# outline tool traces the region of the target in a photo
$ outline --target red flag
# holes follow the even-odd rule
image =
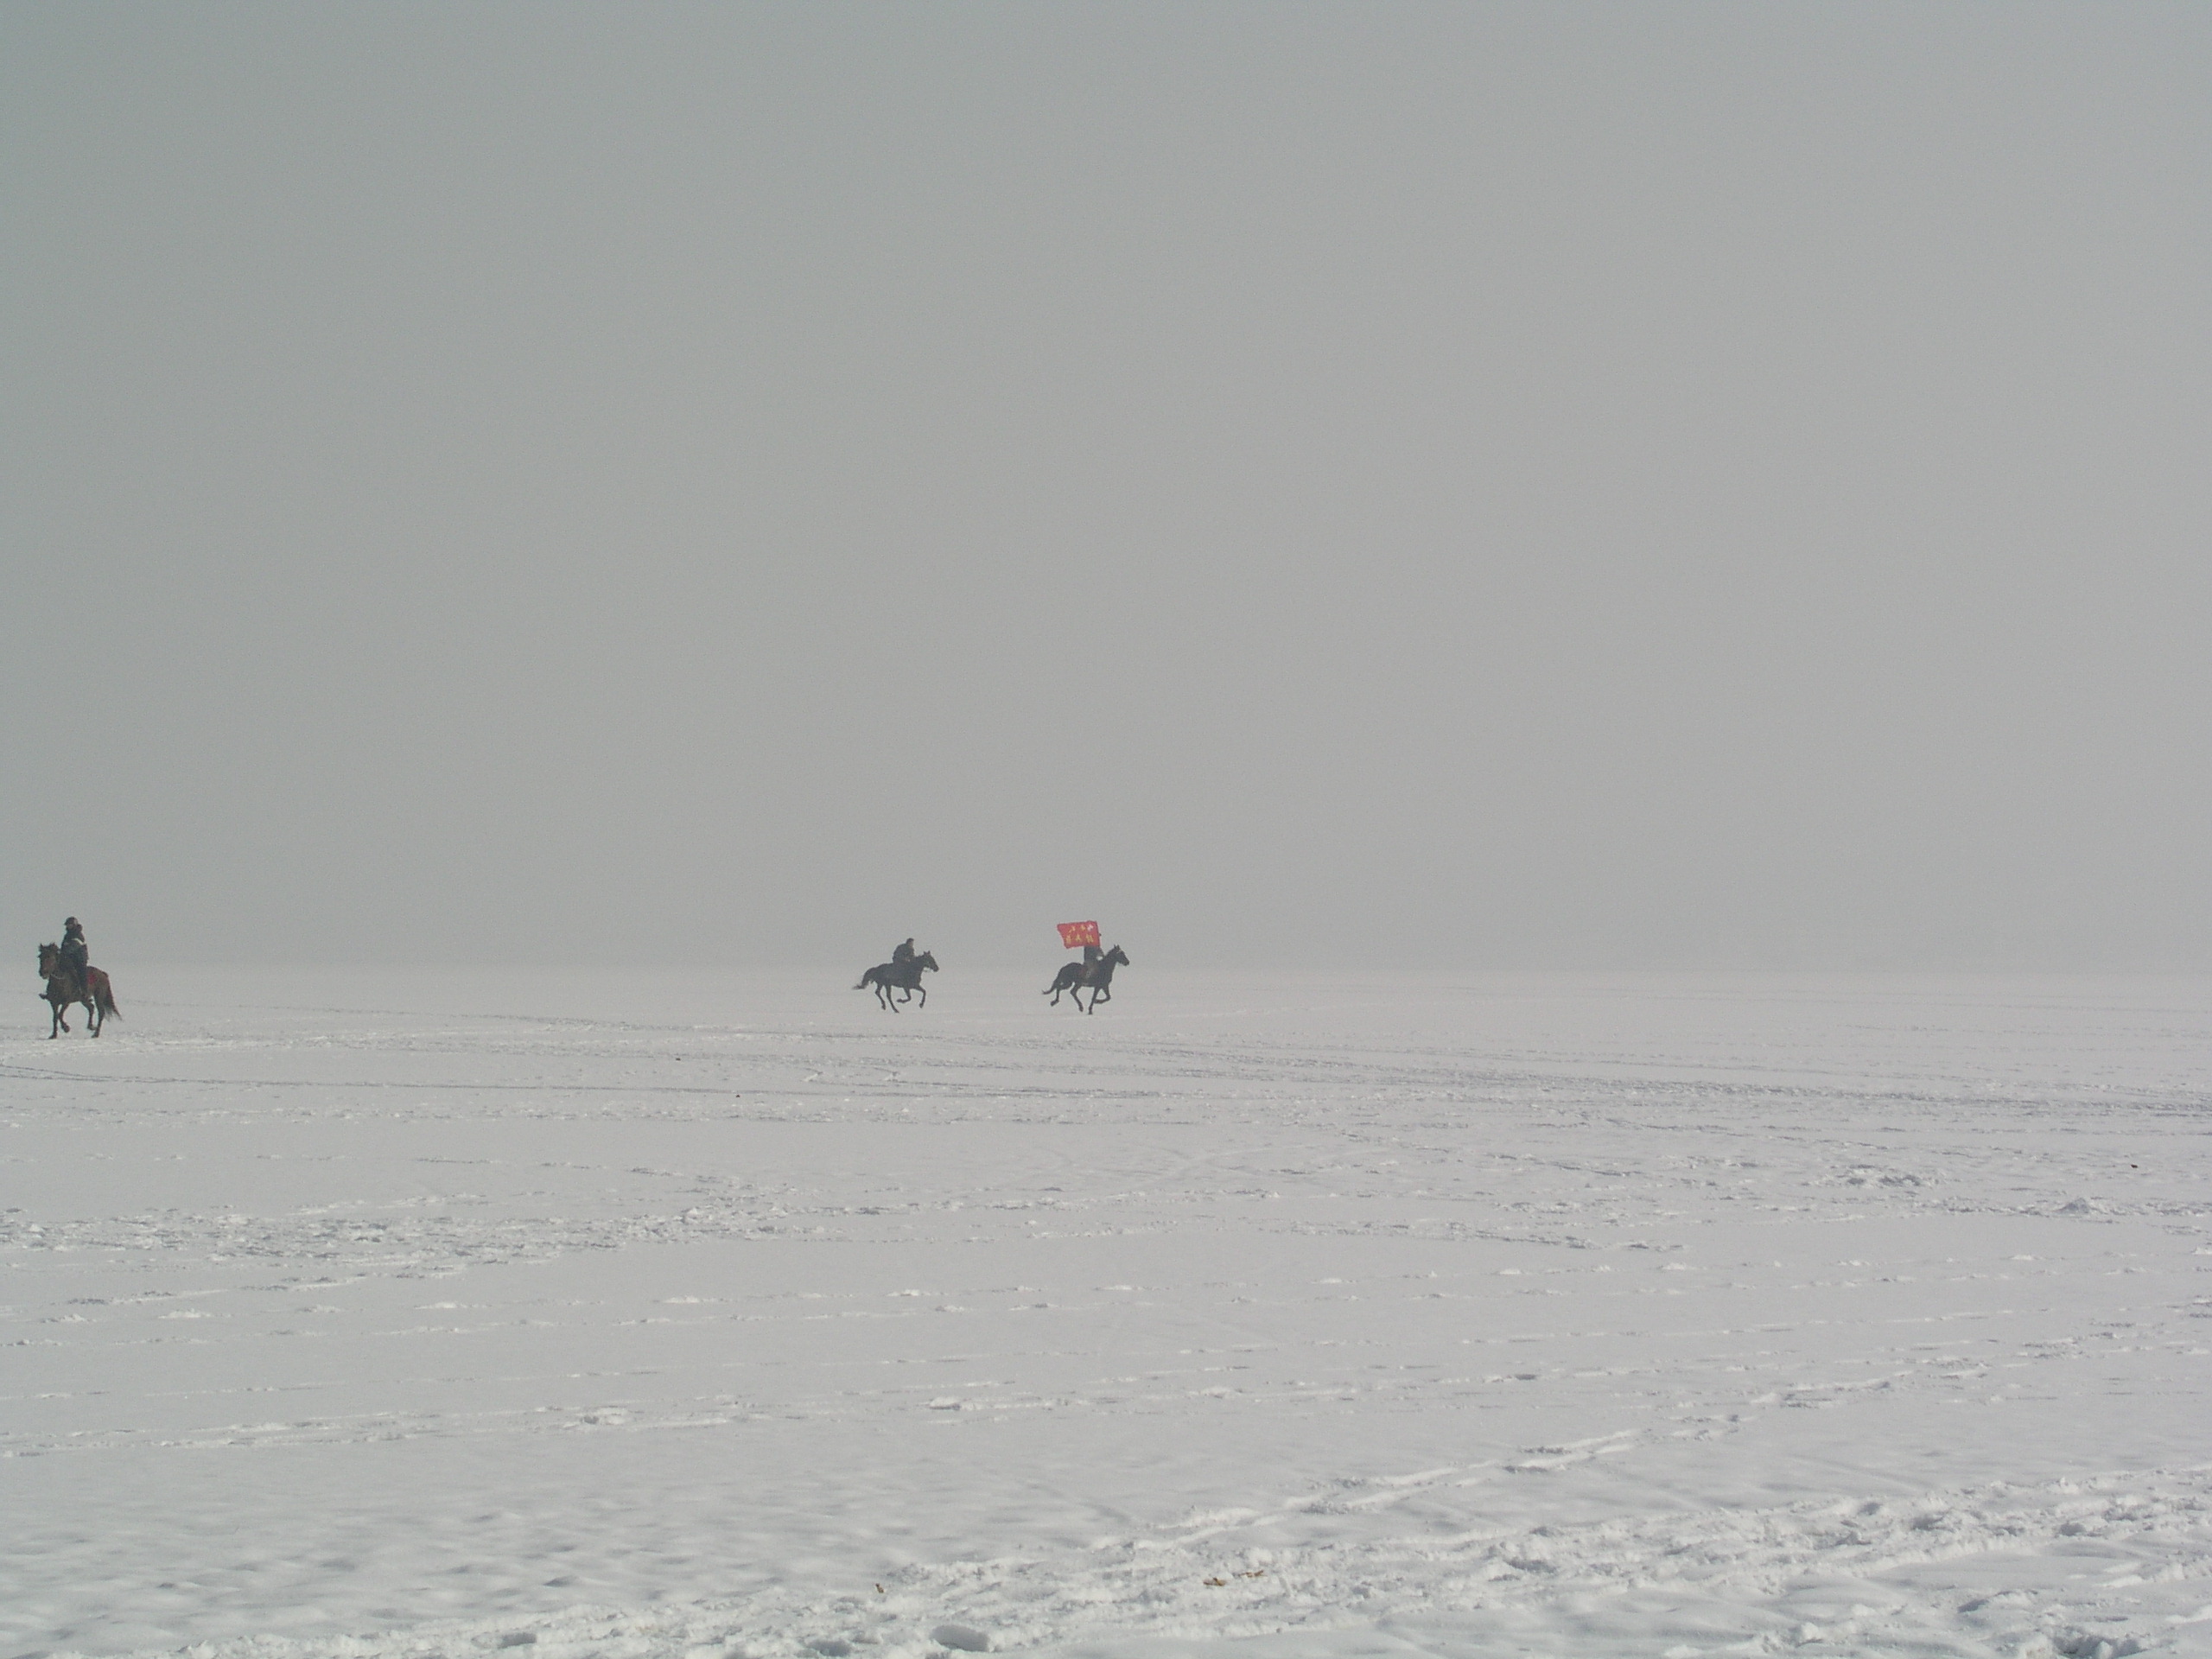
[[[1098,946],[1101,942],[1099,925],[1095,920],[1058,924],[1058,929],[1065,948],[1072,949],[1085,945]]]

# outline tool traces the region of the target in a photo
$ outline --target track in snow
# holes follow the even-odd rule
[[[947,976],[925,1014],[897,1021],[800,978],[729,977],[656,1008],[622,977],[295,976],[279,990],[207,972],[145,976],[99,1043],[0,1039],[7,1503],[0,1524],[0,1655],[178,1648],[308,1655],[462,1649],[530,1636],[541,1654],[924,1655],[954,1641],[1103,1654],[1244,1637],[1268,1659],[1387,1653],[2203,1651],[2212,1623],[2212,1500],[2206,1473],[2212,1016],[2203,982],[1475,978],[1306,982],[1270,990],[1154,973],[1079,1023],[1039,1008],[1028,979]]]

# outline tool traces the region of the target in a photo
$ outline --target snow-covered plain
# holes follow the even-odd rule
[[[1035,975],[938,974],[927,1009],[886,1015],[841,976],[117,970],[124,1021],[49,1044],[40,1003],[0,1039],[0,1654],[450,1655],[515,1646],[541,1656],[918,1656],[955,1647],[1099,1656],[2104,1654],[2212,1651],[2212,982],[2198,980],[1175,976],[1138,954],[1095,1019],[1046,1007]]]

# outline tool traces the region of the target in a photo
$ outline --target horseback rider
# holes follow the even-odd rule
[[[901,944],[894,947],[891,959],[893,965],[902,967],[910,963],[915,959],[917,953],[914,938],[911,936]]]
[[[59,952],[61,966],[73,975],[80,996],[89,995],[89,950],[82,926],[78,918],[73,916],[67,918]]]

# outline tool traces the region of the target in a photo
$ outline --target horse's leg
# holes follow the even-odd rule
[[[923,1008],[926,1007],[926,987],[918,985],[916,987],[919,998],[918,1007]]]

